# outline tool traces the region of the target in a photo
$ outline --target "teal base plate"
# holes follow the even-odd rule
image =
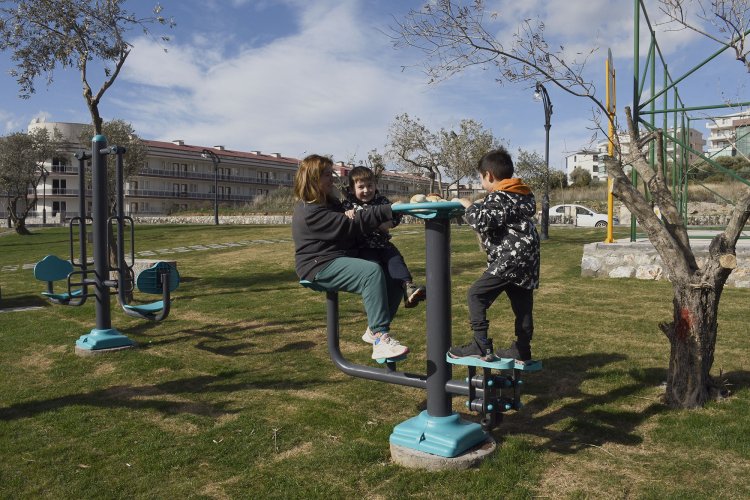
[[[482,429],[480,424],[464,421],[457,413],[444,417],[438,417],[430,416],[427,411],[423,411],[417,416],[409,419],[395,426],[390,438],[390,443],[396,445],[448,458],[455,457],[481,443],[487,439],[487,435]]]
[[[82,336],[76,341],[76,347],[89,350],[108,349],[123,347],[128,347],[134,345],[133,341],[115,329],[92,329],[90,333]]]

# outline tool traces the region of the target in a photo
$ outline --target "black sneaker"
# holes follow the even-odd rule
[[[448,350],[448,355],[453,358],[473,357],[478,358],[484,361],[494,361],[496,358],[493,352],[492,340],[488,339],[485,343],[481,343],[474,339],[465,345],[452,347]]]
[[[504,358],[509,358],[524,362],[532,360],[530,346],[525,349],[520,349],[516,341],[514,341],[508,349],[501,350],[495,353],[497,357]]]
[[[425,300],[426,296],[426,287],[418,286],[410,282],[406,282],[404,285],[404,308],[412,308],[418,305],[419,302]]]

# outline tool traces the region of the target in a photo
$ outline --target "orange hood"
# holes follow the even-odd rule
[[[531,194],[531,189],[528,185],[524,184],[520,178],[510,178],[497,181],[492,185],[494,191],[505,191],[523,195]]]

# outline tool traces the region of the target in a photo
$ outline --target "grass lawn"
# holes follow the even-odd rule
[[[395,425],[419,413],[426,403],[424,391],[348,377],[334,368],[325,348],[325,297],[297,285],[290,227],[218,226],[138,226],[136,251],[215,243],[254,241],[243,246],[175,254],[182,279],[169,319],[158,324],[126,317],[112,300],[112,325],[137,342],[139,348],[101,356],[79,357],[74,354],[75,340],[95,327],[93,299],[80,308],[48,305],[38,296],[43,287],[23,266],[51,253],[68,256],[67,228],[36,229],[33,236],[0,235],[2,307],[44,306],[34,311],[0,313],[0,498],[392,498],[415,497],[454,498],[750,498],[750,364],[747,319],[750,291],[726,289],[722,297],[714,374],[732,386],[733,397],[699,411],[673,411],[659,403],[668,362],[668,344],[656,324],[671,317],[671,288],[668,282],[582,279],[579,274],[583,243],[604,239],[604,231],[554,228],[542,248],[542,284],[535,297],[534,356],[544,362],[544,371],[527,376],[523,410],[508,413],[495,434],[499,450],[476,470],[426,473],[390,464],[388,438]],[[466,290],[482,271],[484,258],[470,229],[455,226],[452,234],[453,338],[456,343],[468,340]],[[398,311],[393,333],[413,351],[402,370],[424,374],[425,307]],[[359,297],[342,294],[342,352],[355,363],[369,363],[370,348],[358,339],[366,325]],[[418,281],[424,281],[424,235],[421,225],[396,229],[395,239]],[[512,341],[512,316],[505,296],[489,310],[496,346]],[[454,408],[463,414],[465,398],[455,396]],[[465,376],[456,366],[454,378]]]

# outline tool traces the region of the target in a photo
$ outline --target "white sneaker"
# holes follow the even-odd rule
[[[373,346],[372,359],[393,358],[408,353],[409,351],[408,347],[402,345],[387,333],[383,333],[381,336],[377,337]]]
[[[373,334],[369,327],[368,327],[362,336],[362,340],[367,343],[373,345],[375,342],[376,337]]]

